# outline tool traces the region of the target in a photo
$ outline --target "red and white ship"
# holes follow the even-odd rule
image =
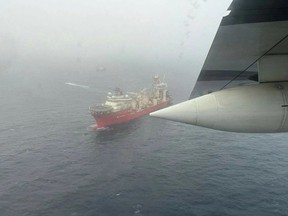
[[[152,92],[148,93],[144,90],[136,93],[132,92],[129,92],[125,94],[118,88],[116,89],[114,94],[108,92],[107,100],[104,104],[100,105],[93,106],[89,108],[91,115],[96,119],[96,124],[89,127],[90,130],[104,129],[110,126],[130,121],[152,112],[168,106],[171,102],[171,98],[169,95],[167,87],[167,83],[161,81],[159,76],[157,75],[152,79],[154,80]]]

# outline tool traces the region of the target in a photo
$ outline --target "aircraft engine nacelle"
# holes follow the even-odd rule
[[[220,130],[235,132],[252,132],[257,133],[284,132],[288,132],[288,82],[279,82],[275,83],[266,83],[237,87],[223,90],[199,97],[176,105],[150,114],[153,116],[200,126]]]

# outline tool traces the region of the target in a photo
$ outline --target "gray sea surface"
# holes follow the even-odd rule
[[[140,73],[136,75],[131,72],[119,75],[112,69],[96,73],[49,73],[50,67],[40,75],[36,71],[19,73],[20,69],[0,74],[0,186],[0,215],[6,216],[25,215],[109,216],[148,215],[162,216],[205,215],[257,215],[261,216],[288,215],[288,134],[246,134],[222,132],[153,118],[146,116],[135,121],[101,132],[89,132],[86,128],[95,122],[88,112],[88,107],[96,103],[105,101],[106,93],[118,86],[128,91],[151,87],[151,77],[155,71],[151,70],[150,74]],[[171,69],[166,76],[175,102],[187,99],[192,88],[191,82],[180,74],[174,74]]]

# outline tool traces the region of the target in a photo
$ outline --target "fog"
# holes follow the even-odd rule
[[[18,0],[0,1],[0,52],[1,56],[0,65],[0,74],[3,80],[8,73],[32,76],[33,72],[40,76],[46,72],[49,73],[74,75],[84,73],[104,73],[109,70],[113,74],[118,74],[131,69],[136,76],[144,77],[145,73],[151,74],[156,73],[164,74],[169,70],[191,82],[191,89],[199,73],[217,29],[220,21],[231,1],[231,0],[214,1],[210,0],[147,0],[143,1],[137,0],[88,0],[84,1],[76,0],[28,0],[24,1]]]

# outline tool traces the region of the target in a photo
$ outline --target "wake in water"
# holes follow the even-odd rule
[[[100,131],[110,130],[111,128],[108,127],[100,128],[97,127],[97,124],[92,124],[94,125],[91,125],[87,127],[87,131],[93,132]]]
[[[80,88],[95,92],[103,94],[101,93],[105,93],[106,95],[107,91],[100,89],[99,89],[92,87],[84,85],[82,85],[74,83],[69,82],[65,82],[66,85],[68,85],[76,87],[80,87]]]
[[[65,82],[66,85],[74,86],[79,87],[86,89],[90,88],[90,87],[85,85],[81,85],[69,82]]]

